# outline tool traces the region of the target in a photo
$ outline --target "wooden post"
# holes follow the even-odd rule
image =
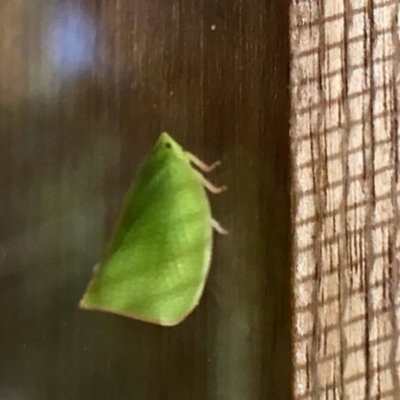
[[[400,211],[398,170],[399,156],[399,92],[398,81],[400,45],[398,19],[400,15],[399,2],[387,0],[292,0],[291,9],[292,87],[292,125],[291,132],[293,167],[294,270],[295,312],[294,331],[295,399],[397,399],[400,395],[399,367],[400,353],[398,345],[400,313],[396,311],[400,301],[399,280],[399,237],[398,232]]]

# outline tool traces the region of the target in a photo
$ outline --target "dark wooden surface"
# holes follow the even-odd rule
[[[216,1],[173,0],[101,1],[81,0],[28,2],[21,0],[2,0],[0,6],[0,357],[0,398],[18,400],[187,399],[252,399],[291,399],[291,354],[289,185],[288,6],[284,0]],[[79,311],[76,305],[109,236],[122,197],[143,158],[163,129],[170,132],[178,141],[208,162],[221,158],[224,166],[212,175],[212,181],[229,185],[228,193],[212,198],[215,217],[232,233],[227,237],[216,237],[211,274],[200,306],[184,323],[174,328],[162,328],[102,313]]]

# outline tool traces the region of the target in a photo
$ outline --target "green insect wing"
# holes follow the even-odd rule
[[[213,228],[222,234],[228,233],[212,218],[209,203],[205,188],[214,193],[219,193],[226,190],[226,186],[218,187],[211,184],[191,164],[208,173],[221,163],[217,162],[209,166],[184,149],[166,133],[162,133],[153,150],[142,166],[134,183],[125,197],[124,206],[111,238],[104,260],[95,270],[92,278],[79,304],[80,308],[108,312],[164,326],[172,326],[181,322],[192,312],[199,302],[205,285],[211,261]]]

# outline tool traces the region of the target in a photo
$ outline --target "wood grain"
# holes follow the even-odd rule
[[[267,1],[121,0],[46,0],[40,1],[2,0],[0,7],[0,243],[0,397],[15,400],[189,399],[248,400],[261,399],[291,399],[291,335],[289,141],[289,4],[280,0]],[[213,264],[206,291],[198,309],[186,322],[170,330],[102,313],[80,311],[76,308],[96,262],[101,258],[124,194],[143,159],[162,130],[170,132],[181,144],[208,162],[221,158],[224,166],[209,177],[215,184],[228,184],[229,192],[211,199],[215,216],[230,232],[230,236],[215,239]]]
[[[298,0],[291,3],[292,95],[292,112],[293,202],[295,233],[294,241],[295,335],[295,399],[398,399],[400,394],[399,303],[399,194],[400,186],[398,177],[399,149],[398,101],[399,95],[399,1],[346,0],[308,1]]]

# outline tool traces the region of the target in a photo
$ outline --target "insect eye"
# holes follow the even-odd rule
[[[171,144],[168,142],[164,145],[168,148],[171,148]]]

